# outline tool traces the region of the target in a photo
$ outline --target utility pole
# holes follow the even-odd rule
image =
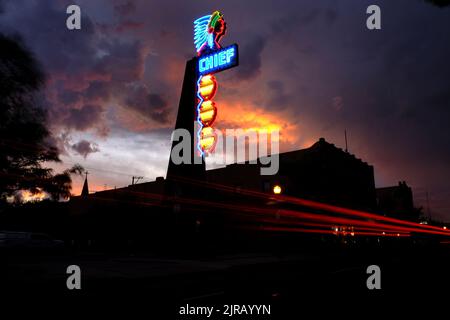
[[[141,176],[132,176],[132,185],[133,185],[137,183],[142,179],[144,178]]]

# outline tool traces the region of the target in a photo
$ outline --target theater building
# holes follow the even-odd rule
[[[230,164],[225,167],[206,171],[206,181],[213,183],[232,187],[269,193],[281,193],[286,195],[314,200],[346,207],[371,210],[376,209],[377,203],[373,166],[328,142],[322,137],[309,148],[279,154],[279,169],[276,175],[260,175],[261,164],[242,163]],[[131,185],[127,187],[114,190],[100,191],[90,197],[102,196],[123,197],[125,193],[131,198],[131,192],[152,194],[153,199],[157,193],[163,195],[165,181],[161,176],[156,181]],[[223,193],[221,197],[227,197]]]

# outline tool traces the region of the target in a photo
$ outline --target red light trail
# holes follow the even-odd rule
[[[306,226],[312,222],[298,222],[298,219],[321,222],[323,227],[327,227],[331,228],[335,226],[359,228],[358,235],[380,235],[379,230],[384,237],[389,232],[398,236],[407,236],[412,232],[425,234],[445,236],[450,236],[450,231],[436,226],[424,225],[417,223],[383,216],[358,210],[345,208],[320,202],[282,195],[274,195],[251,190],[240,189],[238,190],[234,187],[207,182],[201,182],[185,178],[177,178],[176,180],[198,185],[208,188],[231,193],[236,193],[256,198],[267,200],[275,200],[279,203],[289,203],[316,210],[352,217],[352,219],[340,217],[331,216],[320,213],[310,213],[306,212],[274,208],[270,209],[259,207],[251,207],[244,205],[232,205],[206,201],[205,205],[252,212],[259,214],[264,214],[279,215],[279,219],[293,218],[297,220],[289,222],[293,225],[301,224]],[[253,222],[261,222],[256,216]],[[330,229],[323,233],[329,233]],[[303,230],[298,228],[297,232]],[[372,233],[367,231],[378,231]]]

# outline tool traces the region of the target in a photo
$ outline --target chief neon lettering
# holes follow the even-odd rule
[[[224,70],[232,67],[236,65],[237,49],[236,45],[232,45],[232,46],[222,49],[212,54],[200,57],[198,61],[198,66],[199,74],[203,74],[212,73]]]

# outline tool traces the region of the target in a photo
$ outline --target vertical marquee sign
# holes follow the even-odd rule
[[[226,31],[226,24],[223,15],[218,10],[209,15],[204,16],[194,21],[194,42],[197,53],[197,73],[198,77],[197,84],[197,96],[196,119],[198,123],[197,142],[198,140],[197,148],[199,153],[203,156],[205,152],[212,152],[216,144],[217,137],[212,126],[217,116],[217,108],[216,104],[213,100],[217,90],[217,82],[214,74],[221,71],[234,67],[238,65],[238,48],[237,44],[222,48],[219,43]]]

